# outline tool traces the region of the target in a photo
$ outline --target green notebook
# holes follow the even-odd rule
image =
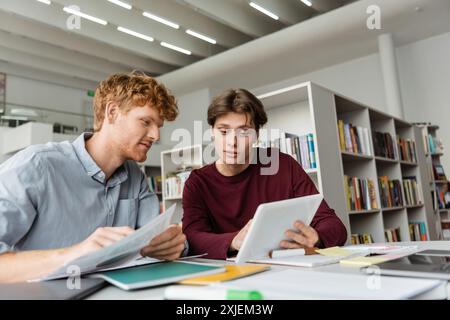
[[[175,262],[165,262],[117,270],[104,272],[92,275],[92,277],[101,278],[118,287],[125,290],[130,290],[156,286],[177,282],[189,278],[212,274],[225,272],[225,268],[221,266],[190,262],[173,261]]]

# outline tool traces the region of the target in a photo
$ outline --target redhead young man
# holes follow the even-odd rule
[[[267,161],[261,155],[263,150],[252,148],[260,129],[268,120],[262,104],[254,95],[243,89],[226,91],[214,99],[208,110],[208,123],[211,127],[215,150],[218,160],[213,163],[193,171],[186,182],[183,194],[183,231],[187,236],[190,254],[199,254],[208,253],[207,258],[222,259],[235,255],[240,248],[259,204],[269,202],[316,194],[318,193],[315,185],[296,160],[289,155],[278,153],[276,148],[267,150],[269,158],[275,161],[277,170],[267,175]],[[342,222],[324,200],[321,204],[309,226],[300,221],[292,221],[292,229],[285,232],[285,239],[280,244],[280,248],[325,247],[342,245],[346,242],[347,232]]]
[[[148,222],[159,214],[159,203],[155,194],[150,193],[146,179],[136,163],[145,161],[152,144],[159,139],[160,130],[165,120],[173,121],[179,112],[174,98],[161,83],[143,74],[133,73],[113,75],[101,82],[96,91],[94,101],[94,133],[82,133],[75,141],[32,146],[18,153],[0,166],[0,282],[19,282],[44,276],[74,259],[115,243]],[[171,226],[140,251],[142,255],[164,260],[173,260],[179,258],[185,248],[185,238],[179,226]]]

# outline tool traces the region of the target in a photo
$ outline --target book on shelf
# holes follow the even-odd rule
[[[434,209],[450,209],[450,194],[449,187],[448,183],[443,185],[436,185],[436,191],[431,193],[434,198],[435,200],[434,206]]]
[[[374,150],[375,156],[381,157],[383,158],[394,159],[394,160],[398,159],[397,154],[397,148],[394,147],[394,141],[390,133],[386,133],[374,131],[373,134],[373,140]]]
[[[363,179],[355,177],[350,177],[344,174],[344,184],[346,199],[347,207],[349,211],[354,211],[369,210],[378,209],[374,182],[370,179]]]
[[[427,241],[428,239],[426,232],[426,227],[425,222],[410,222],[409,225],[409,230],[411,241]]]
[[[450,220],[441,220],[441,224],[443,240],[450,240]]]
[[[417,181],[416,177],[414,176],[410,176],[412,177],[404,177],[403,180],[403,187],[405,198],[405,204],[408,206],[420,205],[424,203],[423,200],[423,196],[421,186]]]
[[[447,181],[447,179],[443,166],[439,164],[433,164],[433,175],[435,180],[442,181]]]
[[[351,234],[351,242],[353,245],[362,244],[370,244],[374,243],[373,239],[371,234],[363,233],[365,234]]]
[[[267,141],[260,140],[257,147],[266,148],[268,147],[277,148],[282,152],[290,155],[299,162],[304,169],[316,169],[317,167],[316,154],[314,142],[314,134],[308,134],[299,136],[294,134],[279,131],[279,135],[271,140]]]
[[[372,156],[371,146],[370,141],[369,133],[368,129],[360,126],[354,126],[350,123],[346,123],[342,120],[338,120],[339,139],[341,151],[351,153]]]
[[[165,180],[165,197],[168,198],[181,197],[183,192],[184,186],[184,185],[190,174],[192,170],[192,168],[188,169],[186,169],[182,171],[169,174],[167,176]]]
[[[159,194],[162,193],[162,177],[160,176],[150,176],[146,178],[149,186],[149,191],[155,193],[155,194]]]
[[[378,178],[380,195],[381,203],[382,208],[400,207],[404,205],[401,186],[401,182],[398,180],[389,180],[388,176],[382,176]]]
[[[401,228],[388,228],[390,229],[385,229],[385,241],[388,242],[401,242],[400,229]]]
[[[399,136],[397,142],[398,148],[398,152],[400,156],[400,160],[415,163],[417,162],[416,148],[415,141],[414,141],[410,139],[404,139],[400,137]]]
[[[424,137],[426,152],[432,154],[440,154],[444,152],[443,144],[441,140],[437,138],[430,134],[429,134]]]

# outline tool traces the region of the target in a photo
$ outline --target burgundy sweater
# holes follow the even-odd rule
[[[183,194],[183,230],[189,243],[189,253],[193,255],[207,253],[207,258],[216,259],[227,259],[231,242],[238,233],[254,215],[259,204],[309,195],[317,194],[318,192],[314,184],[296,160],[289,155],[280,153],[279,162],[279,171],[274,175],[260,175],[260,168],[265,166],[258,161],[236,176],[226,177],[219,173],[214,163],[193,171],[186,182]],[[317,211],[310,225],[319,233],[319,247],[328,247],[342,245],[346,242],[347,232],[344,225],[324,200]]]

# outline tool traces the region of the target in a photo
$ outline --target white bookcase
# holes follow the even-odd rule
[[[162,194],[163,210],[165,210],[174,204],[176,204],[176,211],[172,223],[180,223],[182,218],[182,194],[183,190],[182,185],[179,193],[175,194],[168,194],[169,191],[166,185],[167,178],[181,171],[185,171],[188,168],[197,169],[203,167],[203,157],[202,155],[203,149],[202,145],[194,145],[181,148],[172,149],[161,152],[161,164],[162,186]]]
[[[429,219],[434,228],[433,232],[435,233],[437,239],[443,240],[442,221],[448,221],[450,217],[450,209],[439,209],[437,202],[437,196],[436,189],[440,189],[445,185],[449,183],[449,181],[436,180],[433,173],[433,165],[441,165],[441,158],[444,154],[443,149],[435,150],[436,151],[430,150],[428,138],[430,136],[434,139],[438,139],[438,134],[439,126],[430,124],[418,124],[420,131],[420,137],[423,142],[425,154],[425,158],[426,168],[425,166],[427,180],[429,189],[426,189],[431,196],[434,203]]]
[[[314,138],[317,168],[308,173],[328,202],[334,209],[348,230],[349,240],[351,234],[370,234],[375,242],[385,242],[385,229],[400,228],[401,241],[410,241],[409,222],[425,222],[427,233],[427,239],[436,239],[429,212],[432,211],[431,193],[423,191],[428,182],[426,178],[426,164],[424,147],[420,137],[420,129],[405,121],[376,110],[354,100],[333,92],[311,82],[306,82],[282,88],[278,84],[252,90],[266,106],[269,120],[267,128],[282,128],[283,131],[299,135],[312,133]],[[378,176],[388,176],[390,180],[401,180],[407,176],[415,176],[422,190],[423,196],[423,203],[416,205],[391,208],[381,208],[380,191],[378,185]],[[378,209],[357,211],[350,211],[346,203],[344,183],[344,175],[371,179],[374,183]],[[338,120],[368,129],[372,155],[361,155],[341,151],[339,139]],[[372,130],[391,134],[396,152],[396,159],[390,159],[373,156]],[[417,164],[399,160],[396,141],[398,136],[416,141]],[[402,186],[402,195],[405,200],[404,190]]]

